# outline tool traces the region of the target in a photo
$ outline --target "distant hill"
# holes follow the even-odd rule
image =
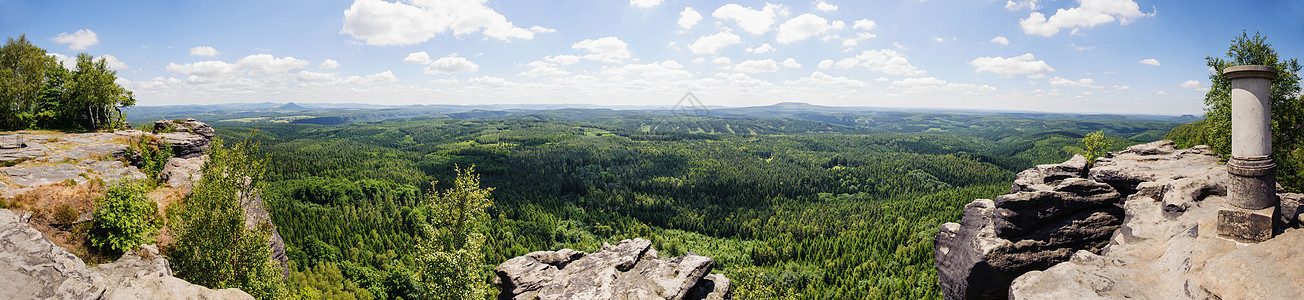
[[[305,110],[309,109],[291,102],[290,102],[286,104],[275,108],[275,110]]]

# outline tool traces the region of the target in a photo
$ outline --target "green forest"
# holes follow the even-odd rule
[[[1156,137],[1180,124],[1170,122],[1014,119],[943,114],[904,116],[917,122],[946,121],[961,127],[1005,126],[967,134],[885,133],[852,134],[811,130],[832,124],[771,118],[700,117],[683,124],[682,119],[658,120],[659,114],[629,112],[625,118],[586,118],[592,122],[525,117],[506,119],[422,118],[334,125],[216,122],[220,136],[257,142],[268,161],[264,195],[292,259],[291,293],[312,298],[365,299],[409,299],[423,295],[418,245],[432,234],[427,228],[445,221],[424,202],[429,191],[452,189],[459,168],[474,168],[482,187],[493,188],[485,214],[472,230],[483,235],[479,267],[472,271],[485,284],[498,263],[529,252],[567,248],[592,252],[603,243],[638,237],[651,240],[663,255],[679,256],[691,251],[717,259],[716,269],[737,282],[736,296],[743,299],[787,298],[798,299],[940,298],[932,256],[932,238],[941,223],[958,220],[964,203],[1005,193],[1016,172],[1036,164],[1058,162],[1083,151],[1081,137],[1092,131]],[[669,121],[680,131],[652,131],[647,129]],[[1117,147],[1149,141],[1110,137]],[[556,111],[557,114],[608,115],[607,111]],[[1043,123],[1081,130],[1043,132]],[[983,132],[1023,133],[984,139]],[[489,288],[475,298],[492,298],[497,289]]]

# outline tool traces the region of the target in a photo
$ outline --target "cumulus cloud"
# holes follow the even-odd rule
[[[740,28],[747,32],[756,35],[767,33],[780,15],[788,16],[788,10],[781,5],[767,3],[761,10],[757,10],[736,4],[727,4],[716,9],[712,14],[713,17],[724,20],[732,20],[736,22]]]
[[[764,60],[749,60],[741,62],[733,67],[734,71],[746,73],[759,73],[774,72],[778,71],[778,63],[771,59],[766,59]]]
[[[1055,70],[1042,60],[1037,60],[1032,53],[1024,53],[1026,54],[1010,58],[998,57],[979,57],[969,62],[969,64],[975,67],[975,72],[982,72],[986,71],[1007,76],[1055,71]]]
[[[786,44],[806,39],[810,37],[827,31],[833,28],[828,22],[828,20],[812,14],[804,14],[787,21],[780,25],[776,39],[780,44]]]
[[[712,60],[712,63],[719,64],[729,64],[731,63],[731,59],[727,57],[717,57]]]
[[[1057,76],[1055,76],[1047,80],[1051,85],[1058,86],[1082,87],[1095,88],[1102,88],[1099,86],[1094,86],[1094,80],[1089,78],[1082,78],[1078,80],[1071,80],[1067,79]]]
[[[69,49],[76,51],[84,50],[99,43],[97,34],[89,29],[82,29],[70,34],[66,32],[60,33],[50,40],[60,44],[68,44]]]
[[[183,64],[170,63],[165,69],[166,71],[176,73],[202,77],[218,77],[236,74],[239,70],[232,64],[220,61],[203,61],[187,64]]]
[[[76,69],[76,58],[61,54],[52,52],[47,52],[47,55],[55,58],[57,62],[58,62],[67,69],[72,70]]]
[[[701,37],[694,42],[688,45],[691,52],[698,54],[713,54],[719,50],[728,46],[742,43],[741,37],[728,31],[724,31],[714,34]]]
[[[834,65],[834,61],[830,59],[827,59],[820,61],[817,66],[821,69],[829,69]]]
[[[1138,61],[1139,63],[1148,65],[1159,66],[1160,64],[1161,63],[1157,60],[1152,58],[1149,58]]]
[[[691,78],[692,74],[684,70],[682,65],[673,60],[667,60],[658,63],[640,64],[630,64],[619,67],[604,67],[600,74],[604,75],[614,80],[621,81],[627,78],[635,78],[653,81],[660,81]]]
[[[318,67],[320,69],[334,69],[339,67],[340,66],[338,62],[332,59],[327,59],[321,63]]]
[[[919,86],[942,85],[948,83],[943,80],[933,77],[924,77],[922,78],[908,78],[891,82],[892,85],[901,86]]]
[[[641,8],[651,8],[661,4],[663,0],[631,0],[629,5]]]
[[[990,40],[991,43],[998,43],[1004,45],[1009,45],[1009,41],[1006,37],[1002,36],[997,36]]]
[[[455,54],[451,54],[451,55],[432,61],[424,68],[424,72],[428,74],[449,74],[460,73],[477,72],[479,69],[478,65],[462,57],[460,57]]]
[[[916,76],[925,74],[926,72],[918,69],[909,63],[903,54],[889,49],[877,49],[865,51],[856,56],[843,59],[833,64],[836,67],[842,69],[850,69],[858,66],[888,74],[899,75]]]
[[[827,12],[833,11],[837,11],[838,10],[838,6],[831,4],[828,3],[822,0],[817,2],[816,7],[817,10]]]
[[[215,48],[207,46],[200,46],[189,49],[189,54],[193,56],[197,56],[214,57],[220,54]]]
[[[106,62],[106,66],[112,69],[122,71],[120,70],[125,70],[129,69],[128,65],[120,60],[114,56],[105,54],[96,59],[104,59]]]
[[[305,67],[310,63],[307,61],[290,57],[276,58],[269,54],[257,54],[244,57],[235,62],[235,66],[240,69],[247,71],[252,75],[260,74],[283,73],[295,69],[300,69]]]
[[[774,51],[775,49],[774,47],[767,43],[765,43],[760,46],[754,48],[749,46],[746,50],[746,51],[751,53],[762,54]]]
[[[819,71],[815,71],[810,76],[799,79],[795,81],[785,81],[785,84],[794,85],[813,85],[849,89],[864,87],[868,84],[865,82],[845,77],[828,75]]]
[[[876,26],[876,22],[872,20],[866,19],[861,19],[853,22],[853,29],[866,30],[866,31],[874,29]]]
[[[1005,7],[1008,10],[1013,11],[1017,11],[1024,8],[1027,8],[1031,10],[1036,10],[1040,8],[1038,4],[1039,0],[1021,0],[1017,1],[1013,0],[1007,0]]]
[[[510,22],[502,15],[485,5],[486,0],[405,1],[401,2],[389,2],[382,0],[356,0],[344,13],[343,27],[339,33],[347,34],[369,45],[386,46],[413,45],[427,41],[439,34],[450,31],[456,36],[479,32],[487,37],[505,41],[516,39],[532,39],[535,33],[549,33],[555,30],[534,25],[528,29],[519,27]]]
[[[1200,82],[1196,80],[1188,80],[1186,81],[1181,83],[1177,86],[1184,88],[1199,89],[1201,86],[1201,82]]]
[[[579,62],[581,58],[579,56],[571,55],[558,55],[554,56],[548,56],[544,58],[545,61],[562,66],[571,65]]]
[[[794,58],[788,58],[779,64],[787,68],[797,69],[802,67],[801,64],[797,63]]]
[[[690,29],[701,20],[703,19],[703,16],[691,7],[687,7],[682,11],[680,12],[680,16],[677,22],[682,28],[686,29]]]
[[[536,61],[527,65],[533,68],[524,72],[518,73],[518,76],[533,77],[542,77],[565,76],[570,74],[570,72],[563,70],[552,65],[552,64],[540,61]]]
[[[1148,14],[1141,12],[1137,3],[1132,0],[1079,0],[1080,7],[1065,9],[1058,9],[1055,14],[1048,18],[1040,12],[1032,12],[1029,17],[1020,20],[1020,24],[1025,34],[1035,34],[1049,37],[1057,33],[1062,29],[1072,28],[1072,34],[1083,28],[1090,28],[1101,24],[1110,23],[1117,20],[1124,25],[1129,24],[1132,19],[1143,17],[1154,16],[1153,12]]]
[[[588,39],[576,43],[572,45],[572,49],[582,49],[590,51],[593,54],[584,55],[583,58],[593,60],[598,60],[608,62],[618,62],[631,56],[626,43],[615,37],[605,37],[596,40]]]
[[[423,51],[419,52],[414,52],[405,57],[403,61],[409,64],[427,64],[432,61],[427,52]]]

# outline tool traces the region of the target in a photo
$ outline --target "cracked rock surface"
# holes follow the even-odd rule
[[[494,269],[497,275],[493,282],[502,290],[499,299],[730,299],[730,280],[719,274],[709,274],[714,262],[712,258],[691,253],[678,257],[661,258],[649,241],[642,239],[622,240],[615,245],[604,244],[601,250],[592,254],[566,249],[558,251],[538,251],[508,260]]]

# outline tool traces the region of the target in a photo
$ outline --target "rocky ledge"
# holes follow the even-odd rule
[[[721,274],[709,274],[714,262],[712,258],[691,253],[680,257],[660,258],[648,239],[621,240],[617,245],[604,244],[601,250],[592,254],[566,249],[558,251],[538,251],[508,260],[494,269],[497,275],[493,282],[502,290],[498,299],[677,299],[731,299],[730,281]]]
[[[1137,145],[1099,159],[1088,170],[1085,158],[1075,157],[1065,163],[1039,166],[1019,173],[1010,193],[991,200],[977,199],[965,207],[962,222],[943,224],[935,240],[934,253],[941,287],[946,299],[1122,299],[1237,299],[1241,298],[1304,299],[1304,269],[1281,263],[1304,258],[1304,253],[1295,246],[1304,243],[1304,230],[1286,229],[1269,241],[1256,244],[1243,244],[1216,236],[1217,209],[1226,202],[1227,171],[1206,145],[1176,151],[1171,141]],[[1304,195],[1281,193],[1281,228],[1297,226],[1296,216]]]
[[[10,210],[0,209],[0,279],[0,288],[7,298],[16,299],[254,299],[250,295],[237,289],[213,290],[173,277],[167,262],[153,245],[144,245],[140,250],[129,252],[115,262],[91,267],[65,249],[57,246],[36,230],[28,226],[25,218]]]

